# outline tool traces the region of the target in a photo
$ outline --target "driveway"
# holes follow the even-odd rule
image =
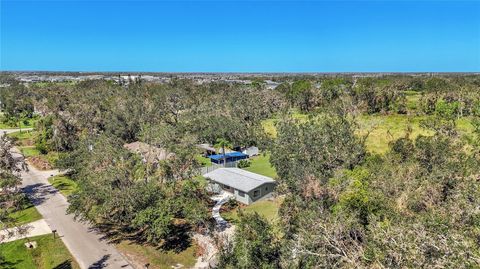
[[[224,229],[228,227],[228,222],[221,217],[220,213],[220,209],[222,205],[229,201],[230,198],[233,197],[233,194],[223,191],[219,194],[210,198],[216,202],[215,206],[212,209],[212,216],[215,220],[217,224],[217,228],[221,231],[226,230]]]
[[[134,269],[121,254],[116,250],[114,246],[102,239],[103,235],[97,232],[88,225],[74,220],[73,216],[66,213],[68,205],[67,199],[62,195],[46,180],[52,175],[58,174],[58,170],[52,171],[39,171],[35,167],[29,166],[29,171],[21,174],[23,180],[22,185],[23,189],[39,212],[43,217],[51,230],[57,230],[57,232],[68,249],[75,258],[82,269],[110,268],[115,269],[123,268]]]

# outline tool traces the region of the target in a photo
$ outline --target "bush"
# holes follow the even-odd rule
[[[238,163],[238,168],[244,168],[249,167],[251,163],[249,162],[251,161],[245,160],[240,160]]]

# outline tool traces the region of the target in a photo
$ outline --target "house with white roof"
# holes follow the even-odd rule
[[[203,175],[209,180],[223,190],[232,193],[236,199],[236,200],[247,205],[259,200],[267,198],[272,196],[272,193],[276,185],[276,181],[271,178],[244,170],[237,168],[220,168]]]

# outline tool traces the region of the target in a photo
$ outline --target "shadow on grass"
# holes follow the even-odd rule
[[[0,255],[0,268],[5,269],[13,269],[18,268],[17,265],[21,263],[24,260],[8,261],[4,261]]]
[[[69,260],[67,260],[62,263],[53,268],[54,269],[71,269],[72,267],[71,261]]]

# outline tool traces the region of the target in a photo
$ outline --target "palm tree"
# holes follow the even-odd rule
[[[227,140],[223,138],[219,138],[218,140],[217,138],[217,143],[215,144],[215,148],[222,148],[223,160],[223,166],[227,165],[226,164],[226,160],[225,149],[227,148],[231,148],[232,146],[232,144]]]

